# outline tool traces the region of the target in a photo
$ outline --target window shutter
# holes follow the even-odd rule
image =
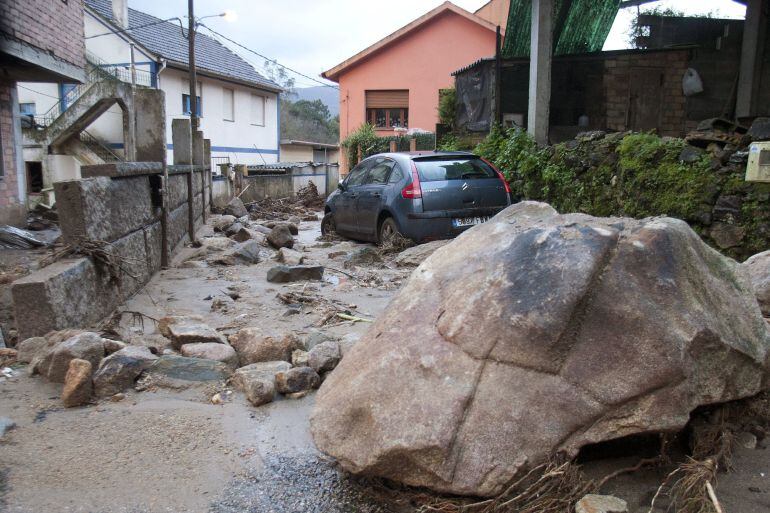
[[[408,108],[409,92],[408,90],[370,90],[366,92],[366,108]]]

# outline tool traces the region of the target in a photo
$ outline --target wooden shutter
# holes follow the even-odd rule
[[[366,108],[408,108],[409,90],[370,90],[366,92]]]

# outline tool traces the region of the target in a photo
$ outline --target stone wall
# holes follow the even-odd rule
[[[112,271],[102,263],[87,257],[60,261],[15,282],[12,288],[15,318],[20,339],[44,334],[49,331],[72,327],[90,327],[106,317],[124,301],[138,291],[162,266],[164,231],[168,253],[190,240],[190,218],[194,232],[202,225],[209,206],[208,169],[201,166],[168,166],[168,184],[163,188],[163,163],[114,163],[82,167],[83,179],[54,183],[63,237],[66,242],[76,246],[82,240],[95,241],[120,262],[120,269]],[[161,188],[167,192],[168,214],[164,215]]]

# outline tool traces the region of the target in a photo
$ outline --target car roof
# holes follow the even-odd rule
[[[477,157],[474,153],[465,151],[432,151],[398,152],[394,153],[390,152],[384,153],[380,153],[366,158],[368,159],[374,157],[387,157],[399,160],[418,160],[423,158],[444,157]]]

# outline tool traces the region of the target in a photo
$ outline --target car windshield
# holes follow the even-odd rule
[[[442,157],[434,159],[420,159],[414,161],[418,171],[420,180],[425,182],[451,180],[485,179],[498,177],[496,172],[485,162],[482,159],[474,157]]]

